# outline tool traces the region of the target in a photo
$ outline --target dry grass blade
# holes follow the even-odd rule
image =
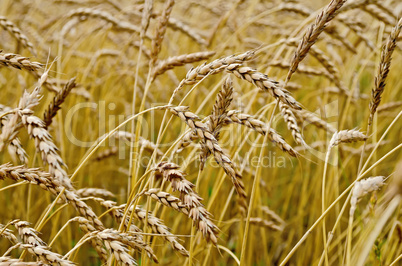
[[[58,110],[59,110],[61,105],[65,100],[68,95],[71,91],[72,89],[76,87],[75,78],[71,78],[66,84],[57,94],[53,99],[48,108],[44,114],[44,119],[43,119],[46,128],[49,127],[52,122],[52,118],[56,115]]]
[[[381,55],[381,59],[380,64],[378,68],[378,72],[375,78],[375,86],[372,91],[372,96],[369,107],[370,109],[370,116],[368,122],[370,126],[372,124],[374,115],[380,103],[382,94],[385,88],[385,82],[387,78],[391,64],[392,54],[395,49],[396,45],[396,41],[402,28],[402,17],[393,29],[385,45],[382,50]]]

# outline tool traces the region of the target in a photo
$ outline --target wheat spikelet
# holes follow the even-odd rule
[[[343,12],[354,9],[370,4],[375,2],[379,0],[354,0],[356,1],[349,2],[344,5],[339,11],[339,12]]]
[[[2,130],[0,137],[0,150],[1,152],[4,148],[8,143],[14,139],[18,133],[18,129],[23,125],[20,122],[20,112],[26,109],[30,111],[34,107],[39,104],[40,97],[39,93],[40,89],[47,77],[46,71],[39,80],[38,84],[35,88],[31,94],[25,91],[23,95],[20,99],[18,108],[14,114],[8,119],[7,123],[3,123]]]
[[[325,32],[331,36],[333,38],[341,42],[343,45],[345,47],[354,54],[358,53],[357,52],[354,46],[346,37],[347,36],[342,36],[337,29],[337,27],[332,25],[325,28]]]
[[[368,194],[369,193],[377,190],[381,188],[384,184],[384,176],[375,176],[377,177],[372,177],[358,181],[355,184],[352,191],[352,195],[350,201],[351,206],[350,209],[350,216],[353,216],[356,209],[357,204],[361,198]]]
[[[72,189],[73,187],[69,178],[66,172],[63,168],[65,164],[61,157],[60,157],[58,153],[58,149],[54,143],[53,144],[52,138],[48,131],[45,129],[46,125],[41,119],[35,116],[31,115],[31,111],[29,109],[25,109],[21,111],[21,119],[23,124],[27,127],[28,133],[35,141],[36,149],[41,153],[43,162],[49,165],[49,172],[67,188]]]
[[[141,39],[143,39],[146,33],[149,26],[151,15],[152,17],[153,7],[153,0],[147,0],[144,2],[144,6],[142,10],[141,29],[140,35]]]
[[[0,224],[0,236],[5,238],[14,245],[18,243],[18,240],[14,234],[13,234],[12,230],[8,229],[4,229],[4,225]]]
[[[349,91],[345,85],[343,83],[340,78],[340,74],[338,69],[336,67],[334,62],[321,50],[314,46],[310,46],[309,52],[312,56],[316,58],[317,60],[329,73],[326,77],[332,81],[337,87],[343,93],[348,96],[349,95]],[[288,39],[290,40],[286,40],[286,44],[289,45],[293,46],[297,46],[297,43],[295,39]]]
[[[97,154],[94,158],[94,160],[99,161],[100,161],[107,158],[117,154],[118,152],[118,147],[116,147],[114,146],[98,153]]]
[[[402,106],[402,101],[395,101],[397,102],[392,102],[386,103],[377,108],[377,112],[379,113],[393,110],[394,109]]]
[[[309,16],[312,12],[313,11],[299,3],[295,3],[291,2],[289,3],[283,3],[279,4],[277,8],[280,10],[284,11],[293,12],[299,14],[303,16]]]
[[[86,218],[82,217],[76,217],[75,220],[79,223],[79,227],[85,232],[94,234],[96,237],[104,242],[107,250],[111,252],[115,257],[117,261],[124,265],[137,265],[134,259],[128,254],[128,250],[126,245],[124,245],[121,241],[123,237],[116,231],[112,229],[105,229],[101,231],[97,231]],[[101,245],[99,248],[103,247],[99,241],[97,241],[96,244]]]
[[[402,28],[402,17],[393,29],[385,45],[382,50],[381,55],[381,59],[377,74],[375,78],[375,87],[372,91],[372,97],[369,105],[370,111],[370,115],[368,123],[371,125],[373,120],[374,115],[379,105],[381,100],[381,96],[385,88],[385,82],[388,75],[392,57],[392,54],[396,46],[396,40]]]
[[[298,127],[297,122],[291,109],[288,105],[283,103],[279,101],[279,107],[282,114],[282,116],[284,120],[287,124],[288,129],[290,130],[295,141],[299,144],[303,144],[305,143]]]
[[[140,28],[126,21],[120,20],[116,18],[111,14],[105,11],[89,8],[79,8],[75,10],[73,10],[66,15],[66,18],[81,17],[88,17],[97,18],[101,19],[110,23],[117,29],[126,31],[139,33],[141,32]]]
[[[59,110],[61,105],[65,100],[68,95],[75,86],[76,88],[75,78],[71,78],[67,83],[57,94],[53,99],[48,108],[45,112],[44,114],[44,118],[43,120],[45,124],[45,128],[49,127],[52,122],[52,118],[56,115],[58,110]]]
[[[376,5],[362,5],[361,8],[375,18],[379,19],[378,20],[383,22],[388,25],[393,25],[394,23],[393,18],[387,14],[384,10],[380,8]]]
[[[329,21],[330,21],[336,16],[337,12],[342,6],[346,0],[332,0],[316,18],[315,22],[309,27],[303,36],[291,60],[291,66],[287,75],[285,83],[289,81],[292,75],[296,70],[300,62],[304,59],[311,47],[317,41],[318,37],[327,25]]]
[[[223,58],[217,59],[207,64],[205,63],[197,67],[192,69],[186,74],[186,78],[182,80],[180,86],[177,90],[181,88],[185,84],[190,85],[196,83],[208,75],[216,74],[221,72],[233,65],[237,65],[249,60],[253,59],[256,51],[252,50],[238,55],[232,55]],[[178,92],[174,90],[173,95],[174,95]]]
[[[240,199],[240,203],[245,209],[247,205],[246,200],[247,196],[244,187],[244,185],[239,175],[236,174],[236,170],[232,161],[231,160],[220,147],[216,139],[208,129],[206,125],[202,123],[198,117],[194,114],[188,111],[188,107],[184,107],[171,107],[170,110],[173,114],[177,116],[191,128],[195,133],[196,131],[198,137],[201,141],[208,149],[214,157],[216,161],[225,171],[228,176],[231,177],[232,182]]]
[[[14,161],[17,161],[17,158],[22,164],[27,164],[28,160],[27,155],[22,145],[20,140],[16,135],[9,143],[8,147],[8,151],[10,155]],[[7,123],[9,119],[10,115],[6,115],[0,119],[0,127],[3,131],[3,127],[7,127]],[[11,108],[7,107],[3,106],[5,107],[2,107],[2,111],[12,111]]]
[[[336,129],[331,125],[318,117],[314,114],[308,111],[304,110],[299,110],[295,111],[296,116],[300,117],[301,118],[309,123],[314,125],[319,128],[321,128],[331,133],[335,133],[336,131]]]
[[[297,74],[298,73],[315,76],[323,76],[327,78],[330,78],[330,74],[325,71],[317,68],[308,67],[303,65],[299,65],[297,70]],[[290,63],[278,60],[276,61],[272,61],[268,63],[269,66],[278,67],[283,69],[287,69],[290,67]]]
[[[41,69],[42,69],[43,65],[41,63],[35,62],[30,61],[29,58],[21,56],[21,55],[10,53],[4,53],[0,52],[0,65],[7,67],[12,67],[18,69],[23,69],[29,71],[37,71]]]
[[[175,30],[178,30],[190,37],[192,39],[199,44],[203,46],[207,46],[207,41],[200,35],[194,30],[183,22],[175,18],[170,17],[168,21],[168,26]]]
[[[273,222],[259,217],[250,217],[250,224],[256,225],[270,229],[276,231],[283,231],[283,227],[277,225]]]
[[[129,229],[126,234],[120,234],[124,237],[121,239],[121,243],[132,242],[127,245],[138,250],[145,250],[148,256],[153,259],[157,264],[158,260],[151,247],[146,244],[141,234],[137,234],[143,232],[138,227],[131,223]],[[101,198],[95,198],[101,205],[105,207],[109,210],[111,210],[110,215],[119,223],[121,223],[124,216],[124,212],[123,212],[125,205],[120,206],[116,207],[116,202],[112,201],[107,201]],[[130,220],[130,215],[127,215],[125,219],[125,229],[128,225]]]
[[[81,197],[96,197],[109,198],[107,197],[113,198],[116,196],[111,192],[105,189],[97,188],[83,188],[76,191],[77,195],[78,195]]]
[[[4,164],[0,166],[0,179],[10,178],[16,181],[25,180],[29,182],[40,186],[41,188],[50,192],[57,197],[63,190],[65,192],[60,195],[61,200],[68,203],[72,204],[76,209],[94,225],[97,230],[103,230],[104,226],[90,207],[83,201],[78,197],[76,193],[67,189],[60,185],[58,181],[52,179],[49,173],[39,171],[39,169],[35,168],[26,168],[22,166],[13,166],[10,164]]]
[[[165,240],[171,244],[171,247],[182,255],[188,257],[189,255],[188,251],[177,241],[179,239],[175,235],[170,232],[167,226],[163,224],[161,220],[154,216],[153,216],[151,212],[148,212],[148,218],[146,214],[147,212],[136,205],[135,209],[131,206],[128,213],[126,218],[125,225],[127,227],[132,211],[134,210],[133,216],[138,220],[150,227],[154,233],[160,234]],[[115,203],[110,201],[105,201],[104,206],[108,208],[113,208],[113,215],[120,223],[124,215],[123,211],[126,205],[122,205],[117,208],[115,207]],[[131,228],[134,224],[130,224],[130,231],[135,231],[138,229],[132,230]]]
[[[237,111],[232,110],[228,112],[228,114],[225,123],[236,123],[247,126],[252,129],[265,136],[268,130],[268,126],[263,122],[247,114],[241,113]],[[274,129],[270,128],[268,135],[268,139],[277,145],[282,151],[286,152],[295,158],[297,155],[297,153]]]
[[[92,246],[96,251],[97,252],[102,263],[106,263],[109,257],[108,253],[104,247],[102,242],[101,239],[97,238],[90,238],[90,243]],[[96,232],[96,230],[94,226],[86,219],[82,217],[75,217],[69,220],[72,222],[76,222],[78,223],[81,230],[82,230],[86,233]]]
[[[162,191],[158,191],[158,189],[151,189],[143,193],[166,206],[170,207],[179,212],[181,212],[187,215],[194,221],[197,228],[207,240],[212,242],[215,246],[217,243],[217,238],[218,228],[214,225],[210,219],[210,213],[206,209],[201,206],[198,206],[190,208],[185,205],[180,199],[173,196],[168,193]]]
[[[130,261],[135,263],[135,260],[127,253],[127,249],[122,249],[126,247],[131,247],[131,248],[140,250],[145,247],[139,245],[135,237],[129,235],[124,233],[120,233],[116,230],[112,229],[107,229],[97,234],[105,243],[107,248],[112,250],[117,260],[126,265],[130,265],[128,262]],[[152,258],[155,263],[158,263],[157,257],[153,253],[152,249],[148,246],[146,246],[152,253],[148,255]]]
[[[334,147],[342,143],[348,143],[360,141],[365,141],[367,138],[367,136],[361,132],[357,130],[351,129],[353,130],[344,130],[337,132],[336,131],[330,141],[329,145],[330,147]]]
[[[9,53],[3,53],[2,54],[0,50],[0,66],[11,67],[16,69],[29,71],[29,73],[39,80],[46,73],[41,73],[41,71],[43,64],[37,62],[33,62],[29,60],[30,59],[17,54]],[[56,85],[56,82],[47,78],[42,80],[42,84],[48,89],[53,92],[58,92],[59,90]]]
[[[42,266],[45,265],[41,262],[28,262],[22,261],[18,259],[14,259],[9,257],[2,256],[1,258],[0,256],[0,264],[3,266]]]
[[[47,244],[38,236],[39,232],[38,232],[34,229],[30,227],[29,228],[29,223],[25,221],[15,221],[11,223],[16,227],[22,240],[25,244],[30,244],[34,246],[43,246],[47,247]]]
[[[11,34],[19,42],[30,51],[33,55],[37,55],[36,51],[33,45],[29,40],[26,35],[24,35],[21,31],[14,23],[3,16],[0,16],[0,26],[1,26]]]
[[[48,246],[42,239],[38,237],[39,232],[29,226],[29,223],[25,221],[15,221],[11,223],[17,228],[17,229],[22,240],[25,244],[29,244],[25,247],[30,252],[35,255],[45,263],[55,263],[58,265],[76,265],[68,260],[63,260],[59,254],[50,251]]]
[[[186,64],[197,62],[199,61],[208,59],[216,53],[214,52],[207,51],[205,52],[199,52],[170,57],[168,59],[161,61],[159,61],[154,70],[152,75],[154,80],[157,76],[158,76],[175,67],[182,66]]]
[[[161,162],[156,166],[155,170],[156,174],[163,175],[161,176],[172,184],[173,191],[177,191],[180,192],[180,200],[184,203],[186,207],[191,208],[195,207],[202,206],[204,205],[200,202],[203,200],[197,193],[193,191],[194,184],[189,181],[185,178],[186,174],[178,169],[181,168],[176,164],[168,162]]]
[[[30,244],[19,244],[18,247],[25,249],[32,254],[36,256],[46,265],[53,265],[68,266],[72,266],[76,265],[76,264],[68,260],[63,259],[61,255],[53,252],[49,251],[47,246],[37,246]]]
[[[233,98],[232,93],[233,95],[233,86],[231,80],[229,76],[224,82],[220,91],[217,96],[217,100],[216,100],[212,111],[206,124],[209,130],[218,141],[220,130],[227,115],[228,108]],[[200,167],[202,171],[206,161],[210,154],[209,150],[203,145],[200,154]]]
[[[158,25],[157,25],[155,37],[152,40],[151,59],[152,57],[150,64],[154,65],[161,50],[161,46],[165,35],[168,23],[168,21],[174,5],[175,4],[175,0],[168,0],[166,2],[162,13],[158,20]]]
[[[280,87],[278,82],[270,79],[268,76],[249,67],[244,67],[239,64],[232,64],[225,70],[233,74],[237,77],[248,81],[256,86],[262,90],[270,93],[273,97],[295,109],[299,110],[301,108],[297,102],[290,94],[287,90]]]

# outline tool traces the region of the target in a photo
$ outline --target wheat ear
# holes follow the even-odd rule
[[[154,80],[157,76],[158,76],[175,67],[181,66],[192,63],[208,59],[215,54],[215,52],[207,51],[205,52],[199,52],[170,57],[168,59],[160,61],[158,63],[155,67],[152,75]]]
[[[68,95],[75,86],[76,88],[75,78],[71,78],[65,85],[57,94],[53,99],[48,108],[45,112],[43,121],[44,121],[46,129],[48,127],[49,127],[52,122],[52,118],[56,115],[58,110],[59,110],[61,105],[65,100]]]
[[[338,145],[342,143],[348,143],[360,141],[365,141],[368,137],[363,133],[357,130],[351,129],[353,130],[344,130],[337,132],[335,132],[329,143],[330,148]]]
[[[224,123],[235,123],[243,125],[248,127],[254,130],[263,135],[266,135],[268,127],[266,123],[254,118],[250,115],[238,112],[239,111],[230,110]],[[274,143],[283,151],[294,157],[297,157],[297,152],[284,140],[282,136],[277,133],[274,129],[270,128],[268,135],[268,139]]]
[[[213,224],[210,218],[211,214],[202,206],[190,207],[186,206],[179,198],[173,196],[168,193],[161,191],[157,189],[151,189],[143,193],[146,195],[163,204],[164,205],[174,209],[175,210],[189,216],[194,222],[197,229],[202,233],[203,237],[210,241],[215,245],[217,245],[217,237],[218,229],[214,223]]]
[[[381,59],[377,74],[375,78],[375,86],[372,92],[372,96],[371,101],[369,105],[370,110],[369,125],[371,125],[373,120],[374,115],[380,103],[382,94],[385,88],[385,82],[389,72],[391,61],[392,54],[396,46],[396,41],[400,32],[402,28],[402,17],[393,29],[385,45],[382,50],[381,55]]]
[[[336,16],[337,12],[342,6],[346,0],[332,0],[316,18],[315,22],[309,27],[303,36],[291,60],[291,66],[287,75],[285,82],[286,83],[289,81],[292,75],[296,70],[299,64],[305,57],[310,49],[314,44],[317,40],[319,36],[327,25],[329,21],[330,21]]]
[[[236,191],[239,196],[241,205],[246,209],[247,203],[246,199],[248,197],[244,188],[244,184],[240,178],[242,177],[236,174],[236,171],[233,163],[229,157],[222,149],[219,145],[216,139],[211,132],[210,132],[205,124],[201,122],[199,118],[194,114],[188,111],[188,107],[179,106],[181,107],[171,107],[170,110],[173,114],[177,116],[191,128],[195,133],[196,131],[198,137],[201,141],[208,149],[214,157],[216,161],[224,170],[229,177],[231,177],[232,183],[234,184]]]
[[[155,36],[152,40],[151,53],[151,60],[149,64],[154,65],[161,50],[161,46],[165,35],[168,23],[168,21],[174,5],[175,4],[175,0],[167,0],[165,4],[163,11],[160,17],[159,18]]]
[[[134,209],[133,217],[150,227],[154,233],[158,234],[163,237],[166,241],[170,243],[173,249],[178,252],[182,255],[188,257],[189,255],[188,251],[178,242],[178,238],[173,234],[169,230],[167,226],[163,224],[161,220],[153,216],[151,212],[148,212],[148,218],[146,214],[147,212],[141,208],[137,206],[135,209],[131,206],[124,222],[125,229],[128,226],[133,209]],[[115,218],[117,222],[121,223],[124,216],[124,210],[126,205],[124,204],[116,207],[116,203],[112,201],[102,201],[101,204],[111,211],[111,215]],[[136,226],[130,223],[130,228],[128,232],[141,232],[141,230]]]
[[[25,47],[35,56],[37,55],[36,51],[33,45],[29,40],[26,35],[21,32],[21,31],[14,23],[3,16],[0,16],[0,26],[1,26],[11,34],[19,42]]]

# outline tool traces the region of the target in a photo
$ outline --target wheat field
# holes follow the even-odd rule
[[[401,69],[402,63],[402,2],[393,0],[258,1],[246,0],[215,1],[41,0],[0,0],[0,7],[0,227],[0,265],[361,265],[402,265],[402,95]]]

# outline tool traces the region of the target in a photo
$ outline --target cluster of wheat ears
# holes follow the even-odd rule
[[[401,152],[402,80],[399,75],[402,64],[402,4],[399,0],[263,1],[179,1],[55,0],[51,1],[1,0],[0,5],[0,85],[1,89],[0,108],[0,265],[150,265],[155,263],[174,265],[397,265],[402,262],[402,159]]]

